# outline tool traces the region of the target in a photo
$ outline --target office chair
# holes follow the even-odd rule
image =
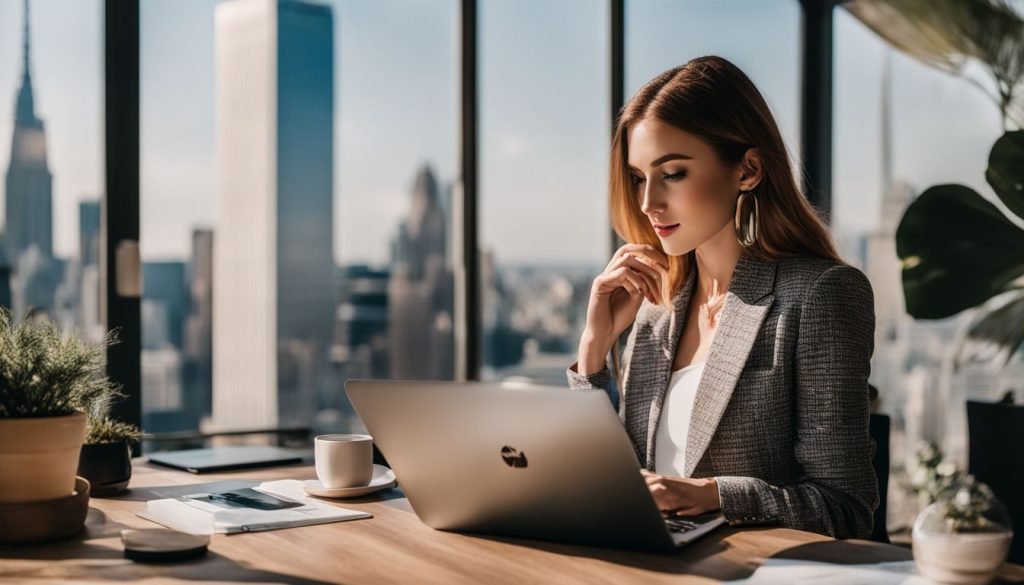
[[[1005,402],[992,403],[968,400],[967,405],[968,431],[968,471],[979,481],[988,485],[1005,506],[1012,522],[1014,533],[1008,560],[1014,563],[1024,563],[1024,430],[1024,406]]]
[[[869,433],[876,445],[876,450],[873,457],[873,466],[877,478],[880,499],[878,508],[874,511],[874,527],[868,540],[884,543],[890,543],[886,525],[887,509],[887,493],[889,477],[890,455],[889,447],[891,420],[888,415],[871,413],[869,424]]]

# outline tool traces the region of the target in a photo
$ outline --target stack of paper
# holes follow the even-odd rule
[[[848,565],[798,560],[778,559],[766,559],[760,567],[747,579],[726,582],[732,584],[757,585],[808,585],[812,584],[831,585],[931,585],[930,581],[920,575],[913,561],[886,562],[873,564]]]
[[[148,501],[146,508],[139,516],[170,528],[192,534],[202,534],[250,532],[359,519],[373,517],[369,513],[337,507],[306,496],[299,480],[280,480],[261,484],[255,487],[189,494],[183,496]]]

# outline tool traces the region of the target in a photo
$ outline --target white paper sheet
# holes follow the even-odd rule
[[[146,510],[136,515],[170,528],[192,534],[205,534],[251,532],[367,518],[371,518],[373,514],[339,507],[308,497],[302,489],[302,482],[298,480],[278,480],[261,484],[251,489],[300,505],[285,509],[267,510],[245,507],[227,508],[230,504],[213,504],[189,496],[201,496],[201,494],[147,501]]]
[[[766,559],[762,565],[747,579],[726,582],[731,584],[758,585],[932,585],[931,581],[920,575],[913,561],[905,561],[870,564],[847,565],[809,561],[782,559]]]

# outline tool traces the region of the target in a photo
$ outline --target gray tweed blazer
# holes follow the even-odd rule
[[[716,477],[723,515],[732,525],[773,524],[844,538],[870,536],[879,495],[872,462],[875,446],[869,435],[869,393],[867,384],[874,343],[874,309],[872,288],[861,270],[826,259],[804,256],[769,262],[744,254],[736,265],[698,387],[688,434],[685,477]],[[683,288],[673,299],[674,312],[644,301],[633,324],[622,357],[622,399],[618,411],[641,464],[654,471],[656,430],[695,279],[693,270]],[[579,375],[574,362],[567,371],[570,388],[610,390],[610,367],[588,376]]]

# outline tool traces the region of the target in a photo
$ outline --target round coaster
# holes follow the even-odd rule
[[[156,529],[127,529],[120,531],[125,550],[125,557],[136,561],[153,561],[162,562],[182,560],[202,556],[206,554],[210,539],[208,535],[193,535],[178,531],[164,528]]]

